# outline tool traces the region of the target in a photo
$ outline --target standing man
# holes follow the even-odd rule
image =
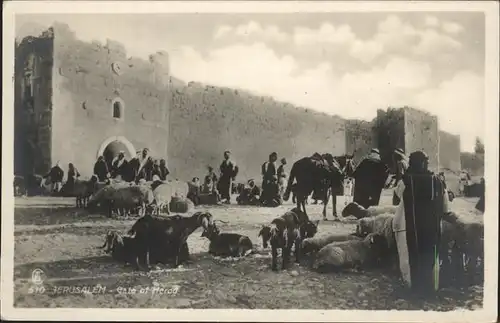
[[[120,151],[117,157],[114,158],[112,162],[112,168],[111,166],[112,172],[112,178],[117,178],[115,177],[119,176],[124,180],[125,180],[127,168],[128,168],[128,163],[126,159],[125,158],[124,151]]]
[[[95,174],[100,182],[104,182],[108,177],[110,177],[108,166],[106,162],[105,161],[103,156],[99,156],[95,164],[94,163],[93,174]]]
[[[413,291],[421,295],[428,295],[439,288],[439,252],[441,225],[441,220],[444,213],[448,212],[448,200],[444,185],[438,176],[428,170],[428,157],[423,151],[417,151],[409,155],[409,167],[396,188],[396,193],[401,200],[396,212],[393,222],[393,230],[395,234],[396,244],[398,251],[401,274],[404,281]]]
[[[262,180],[262,189],[261,202],[264,203],[268,200],[275,198],[271,194],[272,188],[271,190],[271,185],[274,185],[277,181],[277,169],[276,164],[277,158],[277,154],[278,153],[274,152],[269,155],[268,161],[262,164],[261,168]]]
[[[220,166],[220,171],[221,175],[218,184],[218,190],[222,198],[226,204],[231,204],[231,189],[232,183],[237,175],[239,170],[237,165],[232,161],[230,159],[231,154],[230,151],[224,151],[224,159]]]
[[[283,203],[283,195],[285,191],[287,183],[287,178],[288,176],[285,167],[287,163],[286,159],[282,157],[281,161],[281,165],[278,168],[277,172],[279,184],[279,191],[281,203]]]
[[[379,203],[381,193],[388,175],[388,168],[381,160],[379,150],[374,147],[369,154],[363,159],[355,170],[353,174],[355,181],[354,194],[353,201],[359,204],[365,208],[372,206],[378,205]]]
[[[154,163],[152,158],[149,154],[149,150],[148,148],[144,148],[141,155],[139,157],[139,167],[137,171],[135,180],[138,184],[139,180],[143,179],[148,182],[152,180],[152,175]]]
[[[402,180],[403,176],[406,171],[408,167],[408,164],[406,155],[405,155],[403,150],[399,148],[397,148],[394,152],[394,157],[396,168],[395,180],[394,187],[398,187],[397,186],[400,180]],[[393,205],[399,205],[400,201],[400,199],[397,195],[395,191],[394,192],[392,201]]]
[[[63,176],[64,178],[64,172],[60,166],[60,162],[58,161],[57,161],[55,166],[51,168],[51,169],[48,174],[47,174],[43,177],[44,179],[49,178],[51,182],[52,188],[51,187],[52,193],[57,193],[61,190],[62,186]]]

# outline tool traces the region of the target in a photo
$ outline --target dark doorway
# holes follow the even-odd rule
[[[120,141],[117,140],[112,142],[108,144],[103,153],[103,156],[105,160],[108,165],[108,167],[111,167],[112,160],[118,155],[120,151],[123,151],[127,160],[130,160],[131,157],[129,152],[125,144]]]

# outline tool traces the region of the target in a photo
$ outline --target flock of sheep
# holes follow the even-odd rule
[[[192,191],[188,182],[166,181],[159,184],[143,183],[132,185],[128,183],[112,183],[96,189],[95,184],[91,194],[87,191],[76,199],[85,198],[87,207],[92,210],[99,207],[110,212],[128,212],[135,210],[144,216],[138,219],[126,236],[114,231],[108,232],[104,246],[109,253],[117,260],[137,265],[139,269],[147,268],[154,263],[173,263],[176,267],[189,258],[189,249],[187,245],[187,237],[199,227],[203,228],[203,237],[210,239],[209,253],[215,256],[230,257],[242,257],[255,252],[256,248],[249,237],[235,233],[224,233],[220,231],[212,214],[205,212],[196,212],[191,217],[178,215],[164,216],[155,216],[163,211],[183,213],[194,207],[188,198]],[[303,256],[308,258],[310,267],[321,272],[350,268],[369,268],[373,266],[397,266],[398,257],[395,239],[392,227],[396,206],[376,206],[366,209],[355,203],[349,203],[342,212],[343,217],[353,216],[357,218],[356,230],[349,234],[317,234],[319,221],[311,221],[306,214],[295,208],[274,219],[269,225],[264,225],[259,233],[264,249],[271,247],[271,270],[278,270],[278,252],[281,248],[282,269],[288,268],[293,250],[296,262],[300,262]],[[484,255],[484,229],[482,223],[466,223],[451,211],[443,216],[440,251],[441,267],[450,277],[461,279],[482,271]],[[89,181],[86,187],[91,187]]]

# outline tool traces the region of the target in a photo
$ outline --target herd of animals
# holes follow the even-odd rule
[[[196,191],[190,183],[174,180],[134,184],[123,182],[99,183],[95,176],[88,180],[76,180],[74,192],[77,207],[86,207],[90,212],[105,211],[110,217],[113,213],[122,214],[135,212],[141,216],[125,235],[115,231],[108,231],[103,247],[117,261],[131,264],[140,270],[148,270],[151,265],[160,263],[178,266],[189,259],[188,237],[201,226],[203,230],[202,237],[210,239],[208,254],[225,257],[244,257],[256,251],[256,246],[249,237],[237,233],[221,232],[216,223],[224,221],[216,220],[210,212],[199,211],[190,216],[169,215],[173,213],[185,213],[193,208],[192,198]],[[398,257],[392,223],[397,206],[373,206],[366,209],[353,201],[342,210],[342,217],[354,216],[357,220],[356,230],[348,234],[317,234],[319,222],[310,220],[305,209],[305,201],[314,188],[314,182],[291,169],[301,187],[297,192],[297,206],[262,227],[259,233],[263,249],[271,248],[271,270],[278,271],[278,251],[281,250],[281,270],[289,268],[292,251],[296,262],[308,257],[310,267],[321,272],[351,268],[367,268],[375,266],[392,266],[397,269]],[[484,229],[482,223],[467,223],[451,211],[443,216],[440,249],[441,267],[450,277],[461,278],[483,271],[484,247]],[[329,186],[342,179],[343,174],[335,171],[327,164],[319,166],[318,176],[329,179]],[[323,159],[328,160],[335,157],[325,154]],[[329,201],[328,189],[324,200]],[[326,201],[323,212],[326,216]],[[168,216],[160,215],[165,212]]]
[[[376,206],[366,209],[354,202],[347,205],[342,212],[344,216],[353,216],[357,218],[356,230],[348,234],[318,233],[319,221],[311,221],[305,213],[297,208],[291,209],[261,228],[258,235],[262,240],[262,249],[271,249],[271,270],[276,271],[289,269],[291,262],[292,250],[296,262],[300,264],[303,258],[311,269],[322,273],[350,269],[397,268],[398,255],[392,225],[396,206]],[[147,213],[136,221],[128,232],[124,235],[116,231],[108,231],[103,248],[117,261],[133,265],[139,270],[148,270],[152,264],[169,264],[176,267],[189,260],[189,249],[187,239],[200,226],[203,231],[201,236],[210,239],[208,254],[221,257],[245,257],[256,252],[259,247],[247,236],[236,233],[220,231],[217,222],[228,223],[215,219],[210,212],[199,211],[190,216],[173,215],[169,216],[157,216]],[[441,270],[447,274],[443,276],[456,281],[470,281],[474,275],[483,271],[483,225],[479,223],[469,223],[463,221],[451,211],[443,216],[440,248]],[[279,253],[281,249],[281,266],[279,266]]]

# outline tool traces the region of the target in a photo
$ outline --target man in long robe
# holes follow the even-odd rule
[[[56,164],[56,165],[50,169],[49,173],[44,176],[43,178],[44,180],[48,178],[50,179],[51,185],[51,189],[52,193],[57,193],[61,190],[62,186],[62,182],[64,177],[64,172],[60,166],[60,162],[58,160]],[[43,185],[43,181],[40,185],[41,186]]]
[[[128,163],[127,167],[126,168],[126,173],[123,179],[128,182],[132,182],[135,181],[140,165],[140,157],[142,152],[143,151],[140,150],[136,151],[136,156],[131,159]]]
[[[67,178],[66,182],[62,189],[64,194],[68,196],[72,196],[74,188],[75,183],[78,177],[80,177],[80,174],[76,167],[72,164],[74,163],[69,163],[68,165],[68,169]]]
[[[261,203],[265,204],[274,199],[278,197],[273,195],[276,191],[275,187],[278,183],[277,171],[276,162],[278,157],[276,152],[274,152],[269,155],[268,161],[261,165],[262,183],[262,188]]]
[[[286,188],[288,175],[285,168],[287,162],[286,158],[282,158],[280,166],[278,168],[277,172],[279,188],[279,191],[281,203],[283,203],[283,196]]]
[[[415,292],[424,296],[437,290],[439,286],[439,249],[441,229],[441,220],[444,213],[448,212],[448,201],[446,189],[438,176],[428,170],[428,157],[423,151],[416,151],[410,155],[409,166],[406,173],[395,190],[401,201],[397,209],[393,224],[399,258],[401,274],[404,282]]]
[[[221,196],[224,201],[224,203],[229,204],[231,203],[231,191],[232,183],[235,179],[238,173],[238,166],[232,161],[230,159],[231,154],[230,151],[224,151],[224,159],[220,166],[220,172],[221,174],[218,183],[218,190]]]
[[[379,203],[381,192],[385,184],[388,174],[388,168],[381,160],[379,150],[374,148],[360,163],[354,171],[353,176],[355,180],[353,201],[359,204],[365,208],[378,205]]]
[[[111,168],[112,170],[112,178],[115,178],[119,176],[123,179],[125,179],[128,166],[128,163],[126,159],[123,151],[120,151],[118,155],[118,156],[113,159]]]
[[[403,150],[399,148],[397,148],[394,153],[394,156],[396,164],[396,170],[394,187],[398,187],[397,186],[400,180],[402,180],[403,176],[406,171],[407,167],[408,169],[408,164],[406,156]],[[394,191],[392,202],[394,206],[399,205],[400,199]]]
[[[99,156],[95,164],[94,163],[93,174],[95,174],[100,182],[104,182],[108,177],[110,177],[108,166],[106,162],[105,161],[103,156]]]
[[[154,163],[152,158],[149,154],[149,150],[148,148],[144,148],[141,155],[139,157],[139,167],[136,174],[136,179],[135,177],[136,182],[139,182],[139,180],[143,179],[148,182],[152,180],[152,176]]]
[[[480,197],[478,201],[475,206],[475,210],[476,209],[481,212],[484,213],[485,209],[485,182],[484,178],[481,178],[480,185]]]

